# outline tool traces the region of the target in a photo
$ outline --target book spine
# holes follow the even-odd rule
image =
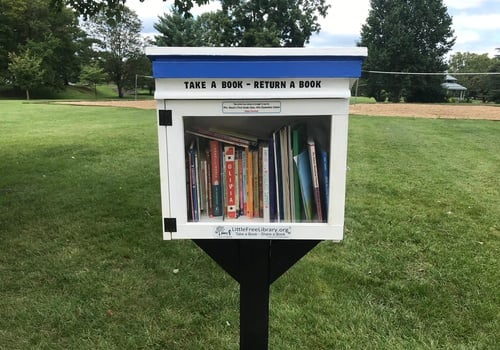
[[[324,215],[324,220],[327,221],[327,215],[329,208],[329,182],[328,153],[323,150],[319,150],[318,155],[319,176],[320,188],[322,196],[321,198],[323,205],[322,207]]]
[[[237,153],[239,162],[238,163],[238,186],[239,204],[238,208],[239,208],[238,216],[243,215],[244,215],[244,196],[245,192],[244,181],[244,151],[240,149]]]
[[[236,218],[236,208],[235,173],[235,146],[224,146],[225,169],[225,173],[226,197],[227,199],[226,204],[227,218]]]
[[[195,180],[196,192],[195,197],[197,202],[196,203],[196,210],[195,214],[196,218],[196,221],[199,221],[201,213],[201,185],[200,168],[199,151],[198,142],[196,142],[195,145],[194,159],[195,163]]]
[[[255,142],[247,140],[241,138],[228,135],[223,133],[215,132],[208,130],[195,129],[193,130],[186,130],[187,133],[197,136],[203,137],[208,139],[230,144],[237,146],[243,147],[247,147],[251,146],[255,144]]]
[[[271,222],[270,209],[270,197],[269,195],[270,191],[270,187],[269,154],[269,148],[267,145],[262,147],[262,184],[263,182],[262,191],[262,202],[263,212],[262,216],[265,222]]]
[[[294,161],[290,161],[293,165],[294,201],[293,209],[295,216],[295,222],[300,222],[304,217],[302,208],[299,178],[297,165]],[[300,124],[293,127],[292,132],[292,152],[294,159],[304,148],[306,143],[305,136],[306,133],[304,124]]]
[[[242,150],[242,187],[241,185],[243,199],[242,202],[242,215],[247,215],[247,193],[248,189],[247,184],[247,151],[249,150]]]
[[[313,185],[313,190],[314,198],[316,206],[317,217],[318,221],[322,222],[323,220],[322,213],[321,196],[319,184],[319,177],[316,158],[316,149],[314,141],[310,137],[308,140],[309,159],[310,159],[311,176]]]
[[[312,191],[313,191],[311,176],[310,164],[308,150],[306,150],[293,157],[298,170],[298,174],[301,190],[301,194],[303,207],[305,220],[309,221],[313,221],[313,208],[314,202],[313,195]]]
[[[189,185],[190,189],[191,217],[193,222],[199,222],[198,209],[198,204],[197,183],[196,164],[195,151],[196,153],[195,146],[195,141],[193,140],[189,148]]]
[[[270,217],[270,221],[276,221],[276,175],[275,171],[274,152],[274,143],[271,137],[268,143],[269,154],[268,158],[269,162],[269,199]]]
[[[259,196],[259,164],[258,149],[250,151],[252,152],[252,169],[253,191],[253,216],[255,217],[259,217],[259,202],[260,204]]]
[[[213,210],[212,205],[213,201],[212,190],[212,177],[210,154],[210,148],[206,149],[207,172],[207,214],[209,217],[213,217]]]
[[[240,155],[239,149],[235,149],[234,164],[234,189],[236,217],[239,217],[240,213],[240,201],[239,172],[241,160]]]
[[[201,186],[200,191],[201,203],[200,210],[204,215],[208,215],[208,205],[207,186],[208,188],[207,181],[207,163],[206,159],[202,159],[200,162],[200,182]]]
[[[221,154],[220,145],[219,141],[211,140],[210,143],[211,166],[212,192],[212,210],[214,216],[223,216],[222,200],[222,196],[221,175],[220,168]]]
[[[259,208],[258,206],[259,213],[259,217],[263,218],[264,216],[264,200],[263,196],[264,194],[263,183],[264,179],[263,160],[263,152],[264,144],[260,143],[258,150],[258,186]]]
[[[281,162],[281,169],[283,197],[283,218],[285,222],[291,221],[290,183],[289,160],[288,151],[288,144],[289,146],[287,127],[285,126],[280,129],[280,144],[281,156],[280,154]]]
[[[275,179],[276,179],[275,183],[276,193],[276,220],[279,222],[283,221],[284,217],[283,208],[283,188],[281,158],[281,148],[280,135],[279,130],[273,133],[274,153]]]
[[[246,211],[245,213],[247,217],[252,218],[254,214],[253,213],[253,166],[252,151],[248,150],[247,151],[247,159],[246,164],[247,168],[246,175],[247,182],[246,183]]]
[[[289,189],[290,215],[290,219],[292,222],[296,222],[295,209],[295,193],[294,174],[293,153],[292,134],[292,130],[291,126],[287,126],[285,130],[287,135],[287,161],[288,167]]]

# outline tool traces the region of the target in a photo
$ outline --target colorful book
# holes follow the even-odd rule
[[[222,178],[220,168],[221,170],[221,146],[219,141],[211,140],[209,143],[210,150],[211,176],[212,200],[212,210],[213,216],[223,216],[222,199],[223,191],[221,182]]]
[[[301,195],[303,208],[304,212],[305,220],[309,221],[313,221],[313,208],[314,204],[313,187],[312,183],[311,174],[309,155],[308,150],[305,150],[294,157],[295,164],[297,165],[299,181],[301,192],[300,190]]]
[[[290,180],[290,175],[289,152],[289,140],[288,135],[289,135],[287,126],[285,126],[280,129],[280,145],[281,171],[283,191],[283,220],[286,222],[290,222],[292,218],[291,215],[291,203]]]
[[[320,149],[317,155],[318,155],[317,161],[318,165],[319,181],[321,195],[322,207],[324,219],[325,222],[327,220],[327,216],[329,203],[329,179],[328,154],[325,150]]]
[[[251,150],[252,156],[252,160],[253,164],[252,165],[253,195],[253,217],[260,217],[259,211],[260,204],[259,181],[259,160],[258,149],[253,149],[255,150]]]
[[[308,150],[310,163],[311,175],[312,182],[313,186],[313,192],[315,203],[315,207],[317,216],[317,220],[321,222],[323,221],[322,209],[321,198],[321,194],[319,184],[319,174],[317,165],[316,150],[316,146],[314,141],[312,138],[308,138],[307,143]]]
[[[241,214],[241,209],[240,211],[242,201],[240,201],[241,197],[241,171],[242,167],[241,156],[241,150],[237,148],[236,147],[235,154],[235,187],[236,209],[236,217],[239,217]]]
[[[293,205],[293,209],[295,220],[295,222],[300,222],[304,217],[303,212],[303,208],[301,198],[299,178],[297,165],[294,160],[293,165]],[[292,153],[294,158],[305,149],[307,132],[304,124],[297,124],[292,129]]]
[[[281,149],[280,134],[279,129],[273,133],[274,155],[275,178],[276,198],[276,219],[279,223],[284,220],[283,202],[283,187],[282,174],[281,153]]]
[[[211,168],[210,147],[205,150],[206,155],[207,169],[207,212],[206,212],[209,217],[213,217],[213,211],[212,204],[213,206],[212,185],[212,179],[211,175],[212,173]]]
[[[276,221],[277,214],[276,205],[276,175],[275,170],[274,147],[274,143],[271,137],[268,143],[269,154],[268,158],[269,162],[269,199],[270,221]]]
[[[198,136],[228,144],[248,148],[246,147],[250,147],[257,146],[258,141],[255,137],[248,135],[239,134],[228,130],[202,129],[193,127],[194,128],[187,129],[186,133]]]
[[[242,175],[241,192],[242,198],[241,211],[241,215],[246,215],[247,211],[247,150],[242,150],[241,154],[242,166]]]
[[[246,161],[246,209],[245,214],[248,218],[252,218],[254,215],[253,207],[254,209],[253,196],[253,182],[254,184],[253,177],[253,152],[247,149],[246,156],[247,154]]]
[[[259,205],[258,210],[259,208],[259,217],[263,218],[264,217],[264,213],[263,192],[264,194],[263,185],[264,178],[263,161],[263,150],[266,145],[263,142],[259,143],[258,152],[258,191]]]
[[[225,182],[226,214],[228,218],[236,218],[236,189],[235,166],[235,146],[225,146],[224,149],[225,173]]]
[[[269,149],[269,145],[263,145],[262,148],[262,190],[261,194],[262,202],[262,216],[265,222],[271,222],[270,207],[270,195],[269,197],[270,189],[270,178]]]
[[[196,140],[192,140],[188,150],[189,166],[189,177],[190,201],[191,217],[193,222],[199,222],[199,205],[198,186],[197,165],[196,152],[197,154]]]

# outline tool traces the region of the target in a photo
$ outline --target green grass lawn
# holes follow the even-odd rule
[[[85,85],[75,85],[65,86],[63,90],[57,90],[46,88],[40,88],[30,92],[31,99],[36,101],[37,100],[67,99],[72,100],[93,100],[97,99],[101,100],[112,99],[119,99],[118,95],[116,85],[110,84],[97,85],[95,90],[93,86]],[[0,100],[16,98],[20,99],[25,98],[25,92],[23,91],[14,90],[11,88],[0,86]],[[153,97],[146,89],[138,89],[137,94],[137,99],[152,99]],[[135,99],[135,94],[134,90],[125,90],[123,99]]]
[[[0,101],[0,349],[238,349],[239,286],[190,241],[162,241],[155,111],[71,106]],[[500,183],[500,123],[488,121],[359,117],[350,120],[345,241],[339,244],[323,242],[271,286],[270,349],[497,349],[500,342]]]

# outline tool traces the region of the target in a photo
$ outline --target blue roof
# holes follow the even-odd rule
[[[259,78],[358,78],[361,74],[361,66],[366,53],[366,48],[338,49],[270,48],[149,48],[146,52],[153,65],[153,78],[160,78]]]

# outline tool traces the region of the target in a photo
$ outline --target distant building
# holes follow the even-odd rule
[[[447,74],[445,77],[445,82],[440,85],[447,91],[448,96],[458,97],[459,101],[463,100],[465,95],[465,90],[466,92],[467,88],[457,83],[457,79],[452,76]]]

